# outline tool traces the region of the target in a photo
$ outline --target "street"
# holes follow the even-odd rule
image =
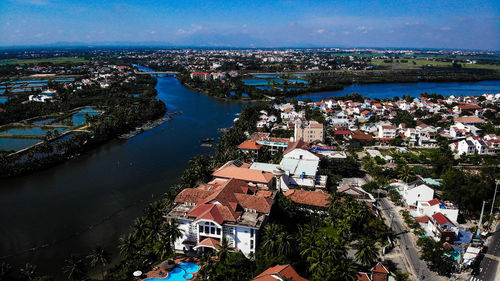
[[[396,233],[400,248],[409,264],[413,272],[414,276],[418,277],[421,269],[422,280],[438,280],[439,278],[437,275],[429,270],[424,262],[420,260],[418,251],[415,245],[415,242],[408,231],[404,226],[403,222],[399,214],[394,209],[394,205],[386,198],[380,198],[380,209],[391,225],[394,232]]]
[[[493,236],[488,239],[487,244],[488,248],[487,253],[480,263],[480,273],[476,276],[471,276],[470,281],[493,281],[500,280],[500,276],[496,276],[497,271],[499,263],[498,259],[500,259],[500,251],[498,248],[500,245],[500,224],[498,224],[496,230],[493,234]]]

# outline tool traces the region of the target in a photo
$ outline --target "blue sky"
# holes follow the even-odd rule
[[[329,46],[350,47],[354,46],[489,49],[500,50],[500,0],[449,1],[445,0],[371,1],[352,0],[348,1],[282,1],[278,0],[256,1],[227,0],[223,1],[201,0],[197,1],[179,0],[146,1],[122,0],[76,0],[72,1],[56,0],[0,0],[0,46],[53,44],[59,42],[79,42],[89,44],[124,42],[128,43],[149,42],[181,46],[277,47],[302,47]]]

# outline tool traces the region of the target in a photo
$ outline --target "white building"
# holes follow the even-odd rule
[[[261,190],[254,186],[248,185],[245,181],[233,179],[223,182],[215,181],[209,184],[201,185],[196,188],[188,188],[183,190],[177,195],[174,207],[166,214],[166,219],[174,219],[178,221],[182,236],[176,240],[174,244],[175,250],[179,252],[193,250],[200,253],[217,251],[224,237],[227,241],[231,250],[241,252],[248,257],[255,252],[260,231],[267,221],[276,192],[265,191],[260,195]]]
[[[378,138],[391,139],[395,138],[396,136],[396,128],[392,125],[379,125],[377,126],[378,130]]]
[[[28,97],[29,101],[40,102],[49,102],[53,100],[53,95],[57,93],[57,91],[55,90],[50,89],[43,91],[39,94],[35,95],[31,95]]]
[[[433,199],[434,195],[434,190],[425,184],[425,182],[419,179],[411,183],[403,185],[402,197],[408,206],[417,206],[419,201],[429,201]]]
[[[417,205],[417,212],[422,216],[426,216],[430,217],[437,213],[441,213],[448,217],[451,221],[456,222],[458,218],[459,208],[453,204],[449,202],[444,202],[437,199],[433,199],[429,201],[419,201]]]

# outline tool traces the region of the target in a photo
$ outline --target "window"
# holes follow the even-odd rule
[[[250,249],[253,249],[254,247],[254,242],[252,239],[250,242]]]
[[[203,226],[201,225],[199,225],[199,232],[202,233],[203,233]]]
[[[217,228],[217,235],[220,235],[221,233],[221,229],[219,228]]]
[[[251,229],[251,236],[253,239],[254,235],[254,229]]]
[[[213,234],[215,234],[215,228],[211,227],[210,229],[210,233]]]
[[[209,230],[209,226],[207,225],[205,225],[205,233],[209,233],[210,231]]]

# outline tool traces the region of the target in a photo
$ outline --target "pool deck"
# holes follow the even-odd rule
[[[167,278],[169,274],[169,272],[160,268],[157,266],[155,266],[156,269],[145,273],[146,277],[142,279],[139,279],[139,281],[142,281],[153,278]],[[199,264],[199,260],[198,258],[190,257],[179,257],[174,259],[174,261],[177,265],[186,262]],[[194,276],[188,280],[196,280],[197,274],[199,270],[194,273],[190,273]]]

